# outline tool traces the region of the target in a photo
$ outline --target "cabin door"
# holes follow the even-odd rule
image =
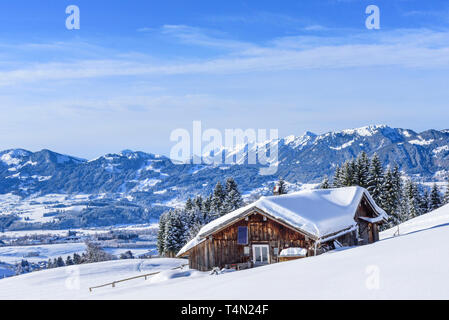
[[[369,238],[369,242],[370,244],[374,242],[374,229],[372,224],[370,223],[368,224]]]
[[[254,245],[252,246],[253,252],[253,261],[255,265],[260,265],[269,264],[270,262],[269,250],[269,246],[267,245]]]

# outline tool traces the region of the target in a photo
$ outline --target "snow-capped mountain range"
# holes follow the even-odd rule
[[[88,209],[95,208],[94,202],[100,201],[103,207],[114,203],[114,210],[121,206],[133,209],[118,220],[114,219],[106,219],[100,224],[134,222],[158,216],[163,209],[175,205],[187,197],[200,193],[205,195],[211,192],[215,184],[229,176],[234,177],[243,194],[260,193],[269,193],[274,182],[281,177],[300,188],[303,183],[319,183],[325,175],[332,176],[336,166],[364,151],[370,155],[377,153],[385,165],[397,163],[405,174],[424,181],[442,180],[446,178],[449,172],[449,130],[429,130],[419,133],[409,129],[392,128],[384,125],[379,125],[328,133],[319,135],[309,132],[301,136],[290,136],[274,141],[279,147],[279,166],[276,174],[269,176],[259,175],[259,165],[244,165],[245,159],[236,159],[239,165],[206,165],[174,164],[168,157],[141,152],[125,151],[115,154],[109,154],[90,161],[45,150],[34,152],[19,149],[0,151],[0,196],[0,218],[13,214],[20,217],[21,211],[14,211],[18,207],[10,203],[11,198],[17,203],[32,199],[53,195],[65,195],[70,204],[64,203],[68,209],[78,205],[78,200]],[[48,217],[59,217],[64,208],[53,208],[51,204],[46,204],[47,221],[59,225],[61,220]],[[21,223],[42,221],[31,217]],[[236,154],[239,150],[225,150],[227,155]],[[78,209],[75,225],[80,225],[80,214]],[[72,213],[69,220],[65,220],[68,226],[74,217]],[[97,223],[95,218],[87,225]],[[138,206],[138,215],[134,212]]]

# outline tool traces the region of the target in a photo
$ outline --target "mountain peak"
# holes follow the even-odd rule
[[[130,149],[125,149],[124,151],[123,149],[120,153],[124,155],[132,154],[136,153],[132,150]]]
[[[337,132],[338,133],[346,134],[351,135],[356,134],[362,136],[371,136],[375,134],[381,129],[386,129],[390,127],[386,125],[368,125],[370,126],[365,126],[357,128],[351,129],[347,129]]]
[[[305,136],[314,137],[318,135],[310,131],[305,131],[307,132],[303,135]]]

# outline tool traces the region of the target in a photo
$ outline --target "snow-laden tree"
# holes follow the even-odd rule
[[[160,255],[164,255],[165,249],[165,235],[168,212],[164,212],[160,217],[159,220],[159,225],[157,239],[157,248]]]
[[[65,263],[62,257],[61,256],[57,258],[57,265],[55,266],[60,267],[66,266],[65,265]]]
[[[199,209],[197,210],[203,211],[203,199],[201,195],[197,196],[193,201],[193,204],[194,208]]]
[[[21,260],[21,262],[17,264],[16,263],[15,270],[15,275],[19,275],[33,271],[31,266],[29,262],[26,260]]]
[[[397,196],[396,187],[394,183],[394,179],[392,169],[388,168],[383,180],[383,183],[381,197],[381,201],[379,204],[389,215],[393,215],[397,208],[398,200]]]
[[[343,187],[342,178],[342,170],[340,166],[336,166],[334,177],[332,185],[334,188],[338,188]]]
[[[341,185],[346,187],[355,185],[354,176],[356,169],[356,165],[354,160],[350,161],[348,160],[343,164],[341,172],[341,182],[340,180]]]
[[[188,211],[192,210],[194,205],[192,200],[193,199],[189,198],[188,199],[186,202],[185,206],[185,210]]]
[[[80,255],[76,253],[74,253],[73,258],[74,265],[75,264],[77,265],[83,263],[83,261]]]
[[[209,214],[211,210],[212,206],[212,195],[209,196],[204,200],[203,205],[203,211],[208,213]]]
[[[243,202],[242,197],[238,189],[238,188],[237,184],[233,178],[228,178],[226,182],[225,195],[225,199],[223,205],[223,210],[222,208],[223,214],[225,214],[231,212],[238,209],[242,206]]]
[[[431,211],[430,202],[430,194],[428,190],[426,189],[425,189],[422,191],[421,198],[420,206],[421,214],[429,213],[427,212]]]
[[[164,254],[170,257],[174,257],[177,253],[184,245],[187,239],[187,235],[186,224],[183,218],[182,211],[178,210],[170,210],[167,216],[167,220],[165,224],[165,228],[164,249]]]
[[[416,184],[410,179],[406,181],[405,190],[405,197],[404,201],[406,202],[406,206],[408,210],[408,215],[407,220],[410,219],[414,218],[420,215],[421,215],[420,206],[420,197],[418,188]]]
[[[280,178],[276,185],[278,192],[279,195],[287,194],[288,192],[287,185],[284,179],[282,178]]]
[[[443,203],[441,194],[440,193],[439,189],[436,183],[435,183],[432,188],[430,195],[430,208],[431,210],[435,210],[441,207]]]
[[[330,185],[329,180],[327,176],[325,176],[320,186],[318,187],[321,189],[329,189],[330,187]]]
[[[354,184],[360,186],[364,188],[368,188],[369,176],[370,160],[368,156],[365,152],[363,152],[357,157],[354,168],[353,181]]]
[[[104,251],[101,247],[91,242],[86,242],[87,249],[86,247],[85,261],[88,263],[102,262],[105,261],[113,260],[113,256]],[[58,263],[60,263],[59,258],[58,259]],[[62,263],[64,263],[63,260]]]
[[[225,201],[225,197],[226,195],[222,185],[219,181],[214,189],[214,191],[212,197],[211,207],[211,211],[214,216],[218,218],[219,217],[224,214],[223,206]]]
[[[241,195],[239,191],[237,190],[232,190],[227,194],[225,204],[225,213],[229,213],[238,209],[242,207],[242,203],[243,203]]]
[[[377,154],[374,154],[373,158],[372,158],[369,170],[368,190],[376,203],[381,203],[381,197],[383,189],[384,179],[384,170],[381,162]]]
[[[444,197],[444,201],[443,201],[445,205],[448,204],[449,204],[449,180],[446,187],[446,191]]]
[[[69,266],[74,265],[74,261],[72,260],[71,256],[67,256],[65,263],[65,265]]]

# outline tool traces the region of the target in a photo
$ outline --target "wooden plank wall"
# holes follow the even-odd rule
[[[196,269],[204,271],[217,267],[223,268],[225,265],[241,263],[252,261],[253,254],[252,249],[252,244],[269,244],[271,263],[278,262],[278,256],[275,255],[274,249],[278,247],[278,254],[284,249],[290,247],[298,247],[307,248],[312,247],[311,241],[306,241],[306,237],[302,234],[284,226],[273,220],[269,219],[264,220],[263,216],[259,214],[253,214],[248,217],[248,221],[243,219],[223,230],[213,235],[213,237],[193,248],[189,254],[190,267]],[[248,245],[240,245],[237,243],[238,231],[239,226],[248,226]],[[244,247],[250,247],[249,255],[244,255]]]

